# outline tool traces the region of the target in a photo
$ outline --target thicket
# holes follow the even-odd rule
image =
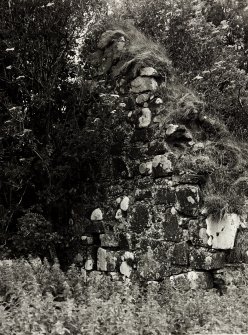
[[[0,240],[2,247],[2,256],[32,253],[39,256],[56,257],[56,251],[61,252],[70,241],[69,221],[72,204],[82,200],[85,181],[94,183],[99,174],[99,161],[104,152],[102,147],[103,139],[85,132],[85,125],[88,117],[94,108],[100,108],[98,93],[94,82],[97,73],[87,60],[95,50],[98,36],[109,24],[127,20],[166,49],[181,84],[195,91],[204,102],[206,114],[217,118],[221,124],[225,125],[238,142],[246,142],[248,135],[247,119],[248,107],[248,1],[200,1],[128,0],[119,4],[118,10],[113,6],[112,14],[108,14],[107,2],[99,0],[58,0],[54,1],[42,0],[14,0],[0,2],[0,160],[1,167],[0,176]],[[214,179],[215,189],[222,190]],[[225,169],[229,170],[233,167],[228,165]]]
[[[243,278],[238,287],[231,285],[224,296],[218,296],[214,290],[207,291],[193,290],[189,291],[174,289],[166,282],[160,286],[149,285],[142,288],[133,284],[115,281],[108,279],[93,277],[86,282],[84,274],[72,267],[65,273],[60,269],[58,264],[50,265],[46,261],[42,264],[39,259],[32,259],[28,261],[20,260],[11,262],[6,260],[0,263],[0,335],[13,334],[20,335],[29,334],[36,335],[40,334],[69,335],[109,334],[107,335],[121,334],[126,335],[135,334],[214,334],[218,333],[233,334],[247,333],[248,322],[247,317],[247,270],[243,273]]]

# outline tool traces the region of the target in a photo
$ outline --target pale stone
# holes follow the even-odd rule
[[[188,202],[192,203],[190,204],[195,204],[195,200],[190,196],[188,197],[187,198]]]
[[[128,265],[126,261],[125,261],[121,263],[120,270],[121,274],[122,274],[128,278],[130,277],[132,270],[132,268]]]
[[[208,244],[214,249],[233,249],[237,232],[238,229],[241,223],[240,217],[236,214],[232,213],[233,214],[225,214],[221,220],[217,221],[211,216],[206,219],[207,227],[207,234],[209,237]]]
[[[122,211],[127,211],[129,207],[129,203],[130,201],[128,197],[126,196],[124,196],[120,204],[120,207]]]
[[[155,101],[155,105],[156,104],[158,105],[163,104],[163,100],[161,98],[157,98]]]
[[[178,125],[170,124],[169,124],[166,131],[166,135],[170,136],[171,135],[178,129]]]
[[[177,287],[184,289],[208,289],[213,287],[213,282],[210,274],[206,272],[202,272],[190,271],[190,272],[172,276],[171,275],[170,279],[172,286]]]
[[[107,251],[105,249],[99,248],[98,247],[97,258],[97,269],[100,271],[107,271]]]
[[[145,67],[141,69],[140,72],[140,76],[149,76],[147,77],[152,76],[150,77],[154,76],[157,76],[158,74],[158,72],[152,67]]]
[[[121,219],[122,217],[122,213],[121,209],[118,209],[115,216],[116,219]]]
[[[166,155],[159,155],[155,156],[152,162],[152,165],[153,169],[160,169],[162,174],[165,173],[169,173],[173,171],[173,169],[172,162],[168,159]]]
[[[129,260],[127,259],[131,260],[134,260],[134,254],[131,252],[127,251],[125,252],[123,258],[124,256],[124,260]]]
[[[85,270],[89,271],[93,269],[93,261],[90,259],[88,259],[85,263]]]
[[[140,93],[148,91],[153,91],[157,90],[158,86],[158,84],[156,80],[154,78],[150,77],[136,77],[131,83],[131,87],[130,91],[133,93]]]
[[[101,209],[98,208],[94,210],[91,215],[91,220],[94,221],[99,221],[103,220],[103,214],[101,210]]]
[[[142,111],[142,115],[139,119],[139,128],[145,128],[149,126],[151,122],[151,112],[149,108],[143,108]]]
[[[119,205],[121,202],[121,197],[118,197],[116,200],[116,201]]]
[[[139,172],[143,175],[150,175],[152,172],[152,162],[144,162],[146,163],[141,163],[139,167]]]

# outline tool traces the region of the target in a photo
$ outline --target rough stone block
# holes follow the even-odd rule
[[[158,204],[162,204],[166,206],[164,207],[171,207],[175,205],[176,198],[175,191],[175,190],[169,187],[161,187],[163,188],[158,188],[155,193],[155,203]]]
[[[146,280],[160,280],[170,275],[170,257],[171,249],[172,245],[162,241],[156,240],[145,240],[143,246],[141,243],[141,250],[135,253],[135,258],[137,262],[137,272],[140,277]]]
[[[151,94],[152,93],[141,93],[143,94],[139,94],[136,98],[136,102],[138,105],[142,105],[146,102],[149,101]]]
[[[107,272],[113,272],[118,270],[118,266],[120,262],[120,260],[119,253],[114,251],[110,251],[102,248],[98,248],[97,255],[97,270]]]
[[[131,231],[136,233],[140,233],[144,231],[147,227],[149,223],[149,212],[148,205],[144,203],[139,203],[133,208],[131,220]]]
[[[196,185],[203,186],[206,184],[207,180],[207,176],[198,174],[189,173],[185,173],[185,174],[178,176],[173,176],[172,179],[173,183],[176,184],[191,184]]]
[[[135,192],[135,200],[141,200],[139,201],[150,198],[152,197],[152,193],[151,189],[136,189]]]
[[[136,77],[131,83],[131,87],[130,91],[133,93],[140,93],[148,91],[153,91],[157,90],[158,86],[158,84],[156,80],[154,78],[150,77]]]
[[[208,241],[208,245],[215,249],[233,249],[238,229],[241,224],[240,218],[237,214],[231,213],[233,214],[225,214],[222,219],[216,221],[211,215],[206,219],[207,229],[206,233],[209,237]]]
[[[177,215],[174,211],[169,209],[169,210],[164,211],[166,212],[162,215],[162,222],[164,234],[164,239],[167,241],[180,242],[184,240],[183,236],[184,236],[182,227],[179,226],[180,221],[179,217]]]
[[[198,215],[201,204],[200,192],[199,187],[195,186],[188,186],[184,185],[186,186],[181,186],[177,187],[176,193],[176,197],[177,199],[175,209],[180,213],[187,216],[191,216],[194,217]]]
[[[237,234],[234,248],[228,253],[227,260],[228,263],[244,263],[248,264],[248,230],[246,229],[240,229]]]
[[[171,260],[172,264],[178,265],[181,266],[187,266],[189,263],[189,247],[187,243],[188,242],[182,242],[174,245],[171,257]]]
[[[176,288],[185,290],[194,289],[209,289],[213,287],[213,280],[211,274],[206,272],[202,272],[190,271],[191,272],[184,273],[177,275],[171,276],[170,279],[172,286]]]
[[[193,269],[206,270],[211,270],[218,269],[223,267],[225,263],[225,253],[223,252],[211,252],[203,248],[199,248],[201,249],[192,249],[190,253],[190,265]]]
[[[192,244],[192,245],[197,246],[208,247],[208,241],[209,237],[207,234],[207,228],[206,221],[203,219],[198,219],[194,220],[190,220],[188,224],[189,238]]]
[[[138,128],[146,128],[150,125],[151,121],[152,114],[150,109],[148,108],[142,108],[141,113],[142,111],[142,115],[139,117],[138,124]]]

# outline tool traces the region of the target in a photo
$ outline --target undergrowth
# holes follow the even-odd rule
[[[52,265],[46,262],[42,263],[39,259],[31,259],[27,261],[22,260],[4,261],[0,263],[0,335],[13,334],[19,335],[30,334],[34,335],[43,334],[63,335],[68,334],[106,334],[110,335],[119,334],[127,335],[134,334],[187,334],[236,333],[243,333],[248,331],[247,303],[248,290],[246,285],[230,288],[224,296],[217,295],[215,290],[203,291],[180,291],[172,288],[166,283],[159,287],[153,285],[145,287],[121,281],[113,281],[108,277],[91,278],[86,284],[84,273],[73,267],[66,273],[61,272],[58,264]]]

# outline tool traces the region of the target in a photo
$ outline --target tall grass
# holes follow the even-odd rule
[[[248,318],[247,314],[248,300],[248,289],[245,284],[237,288],[233,286],[222,296],[217,295],[215,290],[205,291],[181,291],[171,288],[167,282],[159,286],[154,284],[144,287],[121,281],[112,281],[109,276],[92,278],[87,283],[82,272],[73,267],[66,273],[61,272],[58,264],[51,266],[47,262],[43,263],[38,259],[26,261],[22,260],[10,261],[1,261],[0,266],[0,335],[49,334],[61,335],[66,334],[106,334],[110,335],[151,334],[192,334],[231,333],[244,333],[248,331]]]

